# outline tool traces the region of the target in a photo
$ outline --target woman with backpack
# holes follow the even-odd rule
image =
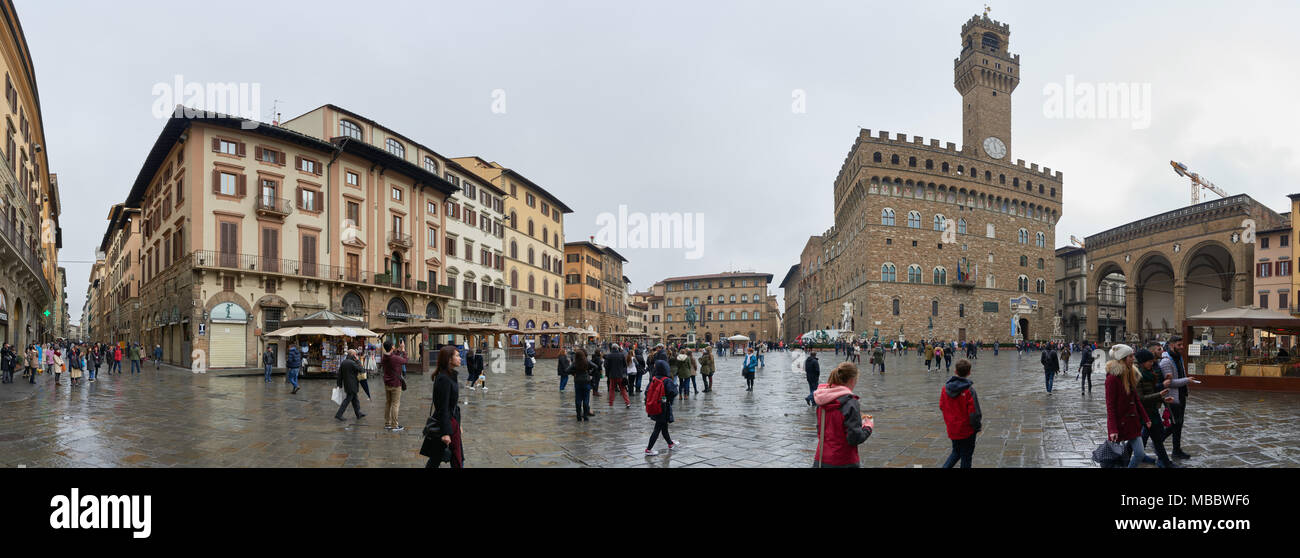
[[[753,391],[756,370],[758,364],[758,360],[755,354],[752,346],[746,348],[746,354],[742,363],[742,376],[745,378],[747,387],[746,391],[751,392]]]
[[[699,368],[699,373],[704,379],[705,388],[703,391],[707,393],[712,391],[713,377],[716,370],[714,359],[710,350],[704,350],[698,360]]]
[[[575,408],[578,421],[587,421],[589,417],[595,414],[590,409],[590,386],[592,382],[592,372],[594,368],[587,358],[586,350],[578,348],[574,350],[573,363],[564,374],[572,376],[575,396]]]
[[[604,357],[599,348],[594,351],[594,355],[589,359],[589,363],[591,370],[591,380],[590,384],[591,394],[594,397],[598,397],[599,393],[598,389],[600,381],[602,377],[602,369]]]
[[[445,346],[437,353],[437,366],[434,377],[433,396],[430,413],[431,419],[436,419],[437,430],[431,433],[427,422],[420,454],[429,457],[426,468],[438,468],[446,456],[451,468],[463,468],[462,430],[460,425],[461,413],[458,403],[459,387],[455,367],[461,365],[460,354],[454,346]]]
[[[839,364],[831,373],[827,384],[821,384],[813,395],[817,407],[817,419],[818,441],[813,468],[860,468],[858,446],[867,440],[874,428],[873,417],[862,415],[858,396],[853,393],[858,375],[858,368],[851,363],[845,362]]]
[[[646,392],[646,408],[649,418],[653,420],[655,425],[644,453],[647,457],[660,454],[652,448],[661,434],[667,443],[670,451],[679,448],[680,444],[672,442],[667,426],[674,421],[672,409],[672,403],[679,390],[670,372],[669,360],[655,359],[653,366],[654,375]]]

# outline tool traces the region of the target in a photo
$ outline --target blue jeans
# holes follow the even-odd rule
[[[951,468],[960,460],[961,464],[961,468],[971,468],[971,464],[975,447],[976,435],[972,434],[969,438],[952,440],[952,450],[943,467],[944,468]]]
[[[141,368],[139,360],[131,360],[131,374],[138,374]]]
[[[1050,371],[1045,371],[1045,375],[1046,389],[1048,393],[1052,392],[1053,381],[1055,373]]]
[[[95,380],[97,375],[97,370],[93,368],[88,369],[88,379],[91,380]]]
[[[575,407],[577,416],[581,418],[590,413],[590,385],[575,382]]]
[[[634,374],[635,382],[635,391],[639,393],[642,389],[642,378],[645,373],[638,373]]]
[[[295,387],[293,388],[299,388],[298,379],[298,375],[301,368],[289,368],[287,371],[287,381]]]
[[[560,386],[558,390],[563,391],[568,383],[569,377],[568,375],[561,375]]]
[[[1144,454],[1142,438],[1140,436],[1126,442],[1124,442],[1132,448],[1132,455],[1128,467],[1131,468],[1136,468],[1143,460],[1150,462],[1154,461],[1154,459],[1148,459]]]
[[[265,373],[265,382],[268,383],[272,382],[272,368],[270,364],[264,365]]]
[[[758,359],[760,366],[765,366],[764,354],[758,354]]]
[[[816,389],[818,384],[818,380],[808,380],[809,394],[805,400],[811,403],[814,400],[813,395]]]

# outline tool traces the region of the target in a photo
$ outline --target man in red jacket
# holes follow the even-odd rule
[[[398,423],[398,414],[400,407],[400,400],[404,382],[402,371],[402,366],[407,363],[404,340],[395,348],[390,340],[382,345],[384,352],[381,363],[386,396],[385,429],[394,432],[405,430],[403,426]]]
[[[956,375],[949,379],[941,391],[940,404],[946,425],[948,436],[952,442],[952,451],[943,467],[952,468],[960,458],[962,468],[970,468],[976,441],[976,435],[982,430],[982,414],[976,394],[968,377],[971,371],[971,363],[964,358],[956,363]]]

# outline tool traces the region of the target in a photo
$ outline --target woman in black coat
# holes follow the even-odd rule
[[[590,409],[590,393],[589,388],[592,383],[592,372],[595,368],[587,358],[586,351],[580,348],[574,350],[574,362],[567,370],[567,374],[573,376],[575,399],[575,408],[578,421],[587,421],[589,417],[595,414]]]
[[[357,359],[357,354],[355,350],[349,350],[338,371],[337,376],[336,387],[344,388],[345,397],[334,417],[340,421],[344,420],[343,415],[350,403],[353,407],[356,418],[361,418],[366,415],[360,411],[358,394],[360,387],[359,375],[365,372]]]
[[[591,395],[595,397],[599,396],[599,383],[602,377],[604,357],[600,350],[596,349],[593,355],[589,361],[592,369],[591,388]]]
[[[448,453],[450,468],[463,468],[463,456],[462,433],[460,425],[461,413],[458,405],[459,387],[455,367],[461,365],[461,358],[456,347],[448,345],[439,350],[437,356],[437,365],[433,382],[433,395],[430,417],[435,418],[439,429],[435,432],[427,432],[419,454],[429,457],[426,468],[438,468]]]
[[[566,385],[567,385],[569,374],[568,370],[571,365],[567,350],[563,350],[557,360],[557,373],[560,378],[560,385],[559,390],[564,391]]]

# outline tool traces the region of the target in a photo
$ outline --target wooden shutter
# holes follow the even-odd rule
[[[300,187],[296,189],[296,204],[299,209],[303,209],[303,189]]]
[[[237,193],[241,197],[246,195],[246,175],[242,174],[238,176],[237,184],[238,182]],[[242,156],[242,149],[241,154]]]
[[[245,143],[240,141],[237,145],[237,155],[241,157],[245,156]]]
[[[255,148],[255,158],[259,161],[261,161],[263,156],[263,150],[260,146]]]
[[[302,157],[300,156],[296,156],[295,159],[295,169],[301,169],[302,165]]]
[[[176,186],[176,203],[178,207],[183,201],[184,199],[184,179],[178,179]]]
[[[212,140],[212,148],[213,152],[220,151],[220,139],[214,137]]]
[[[212,170],[212,189],[213,193],[220,193],[220,172],[216,170]]]
[[[303,255],[303,263],[307,266],[314,266],[316,262],[316,237],[313,235],[305,235],[302,237]]]

